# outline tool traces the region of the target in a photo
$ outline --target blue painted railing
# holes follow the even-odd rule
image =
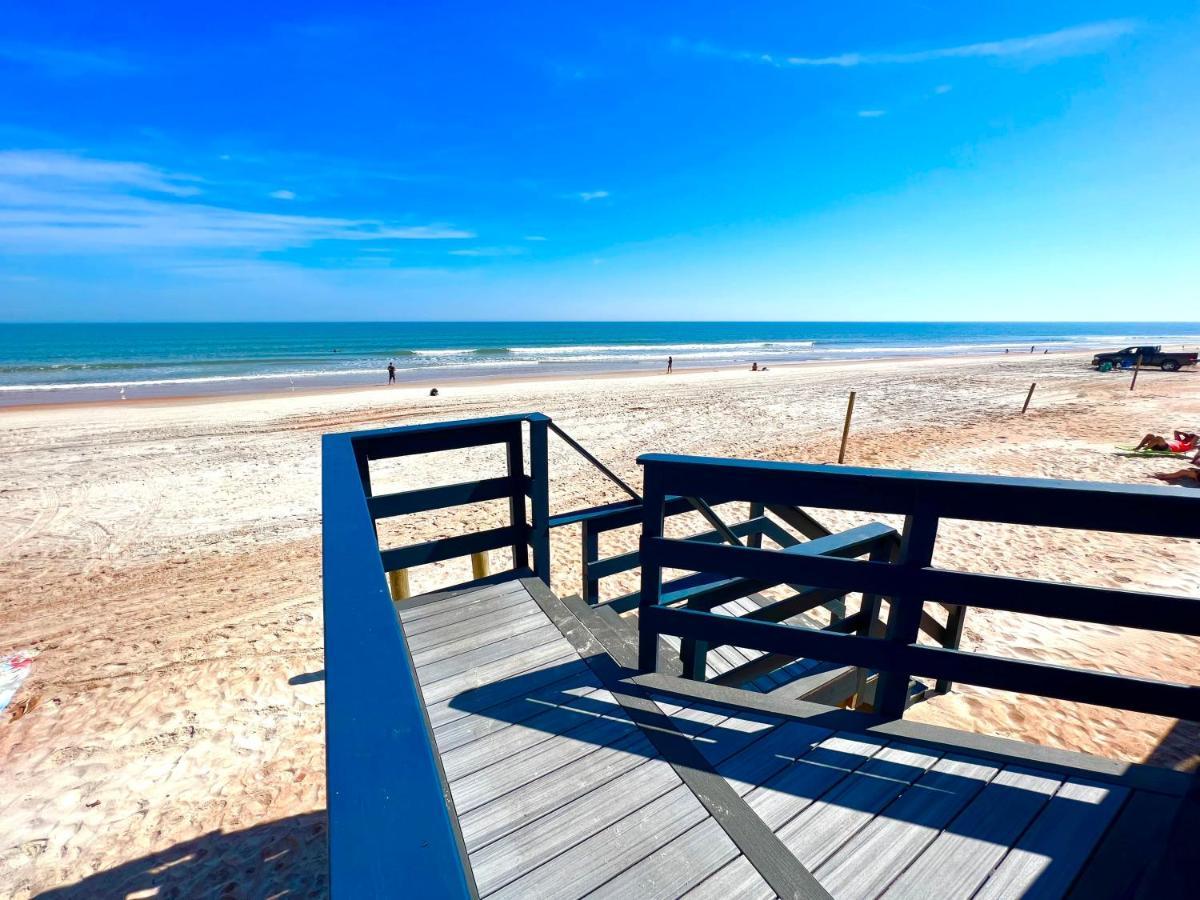
[[[886,716],[901,717],[906,706],[912,675],[1126,709],[1189,720],[1200,720],[1200,687],[920,645],[917,640],[925,603],[978,607],[1186,635],[1200,635],[1200,599],[944,570],[931,565],[941,518],[1200,539],[1200,494],[1171,488],[863,469],[650,454],[639,458],[644,470],[638,665],[646,672],[656,668],[659,634],[856,666],[881,672],[875,707]],[[664,511],[671,496],[702,498],[712,504],[739,501],[905,515],[903,532],[895,558],[866,560],[668,539],[663,536]],[[663,567],[711,575],[789,582],[889,599],[890,608],[884,635],[839,634],[664,605]]]

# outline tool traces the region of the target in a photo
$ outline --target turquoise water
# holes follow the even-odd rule
[[[422,323],[38,324],[0,326],[0,405],[36,402],[277,390],[378,383],[386,379],[386,365],[394,362],[399,382],[512,375],[586,373],[618,370],[655,371],[672,355],[678,368],[763,365],[816,360],[992,353],[1011,351],[1114,348],[1136,342],[1195,345],[1200,342],[1200,323],[784,323],[648,322]]]

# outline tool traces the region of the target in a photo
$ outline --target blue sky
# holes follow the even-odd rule
[[[1200,12],[1193,2],[817,3],[303,3],[108,4],[7,2],[0,30],[0,320],[441,319],[1196,319],[1200,258]]]

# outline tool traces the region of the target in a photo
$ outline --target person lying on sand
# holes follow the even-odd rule
[[[1149,433],[1145,435],[1135,449],[1135,451],[1147,450],[1180,453],[1189,452],[1197,448],[1200,438],[1197,434],[1176,430],[1172,439],[1168,439],[1160,435]]]
[[[1191,467],[1168,473],[1155,473],[1151,477],[1170,483],[1174,483],[1188,481],[1200,482],[1200,450],[1190,460]]]

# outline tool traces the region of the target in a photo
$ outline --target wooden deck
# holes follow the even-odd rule
[[[1170,781],[1130,779],[1085,757],[1043,753],[1026,760],[1003,752],[1012,742],[947,739],[946,731],[903,722],[901,731],[851,725],[860,715],[765,697],[759,702],[736,703],[746,692],[706,685],[705,698],[659,689],[677,678],[630,679],[619,640],[536,584],[515,581],[397,604],[477,889],[482,897],[767,897],[778,896],[991,898],[1123,895],[1151,862],[1149,854],[1180,801]],[[1120,868],[1104,846],[1120,837]],[[728,665],[742,661],[730,647]]]

